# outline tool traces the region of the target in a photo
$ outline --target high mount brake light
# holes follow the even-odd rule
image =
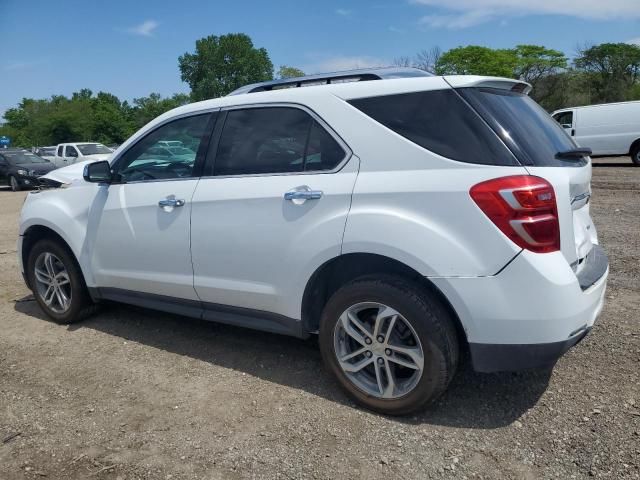
[[[490,220],[509,238],[520,247],[538,253],[554,252],[560,250],[560,231],[555,193],[552,185],[542,178],[528,175],[517,175],[498,178],[479,183],[470,189],[470,196]]]

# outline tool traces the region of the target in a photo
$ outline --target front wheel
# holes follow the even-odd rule
[[[340,288],[329,300],[323,312],[320,329],[320,347],[324,362],[346,391],[359,403],[372,410],[391,415],[405,414],[420,409],[443,393],[453,377],[458,364],[459,350],[455,327],[450,313],[430,291],[400,277],[385,276],[381,277],[364,277],[353,281]]]
[[[27,264],[27,276],[36,300],[43,311],[56,322],[62,324],[74,323],[81,320],[94,311],[95,307],[88,294],[80,268],[68,248],[56,240],[44,239],[37,242],[29,252]]]
[[[9,177],[9,187],[10,185],[12,191],[17,192],[21,190],[21,187],[16,177],[12,175],[12,176]]]
[[[640,143],[639,143],[631,149],[630,155],[633,162],[636,166],[640,166]]]

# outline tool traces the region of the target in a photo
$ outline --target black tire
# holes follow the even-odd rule
[[[59,324],[71,324],[82,320],[95,312],[97,307],[90,298],[81,270],[74,256],[67,246],[54,239],[44,239],[36,242],[33,246],[28,256],[26,270],[28,279],[35,298],[44,313]],[[66,311],[59,313],[52,310],[45,302],[36,285],[35,271],[36,261],[42,253],[51,253],[63,264],[68,274],[71,294],[70,306]]]
[[[640,166],[640,142],[637,142],[631,149],[630,154],[632,162],[637,166]]]
[[[11,188],[12,191],[16,192],[21,190],[21,187],[16,177],[12,175],[10,175],[8,179],[8,183]]]
[[[441,395],[447,388],[457,369],[459,358],[459,344],[454,321],[449,311],[433,293],[417,284],[400,277],[386,275],[361,277],[345,285],[332,295],[325,307],[321,319],[319,341],[321,352],[325,365],[336,377],[341,385],[354,400],[369,409],[380,413],[392,415],[403,415],[421,409]],[[422,375],[413,389],[401,397],[389,399],[379,398],[364,391],[351,382],[338,363],[334,345],[334,330],[341,315],[350,307],[363,302],[377,302],[388,306],[400,313],[416,332],[422,346],[424,357],[424,367]]]

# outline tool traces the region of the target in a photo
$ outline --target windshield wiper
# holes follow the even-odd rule
[[[576,148],[568,150],[559,152],[555,154],[555,159],[576,159],[591,155],[593,151],[589,148]]]

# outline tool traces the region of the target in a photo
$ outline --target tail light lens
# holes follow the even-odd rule
[[[494,179],[477,184],[471,188],[470,195],[477,205],[504,234],[520,247],[538,253],[546,253],[560,250],[560,231],[555,193],[552,185],[540,177],[525,175],[518,175]]]

